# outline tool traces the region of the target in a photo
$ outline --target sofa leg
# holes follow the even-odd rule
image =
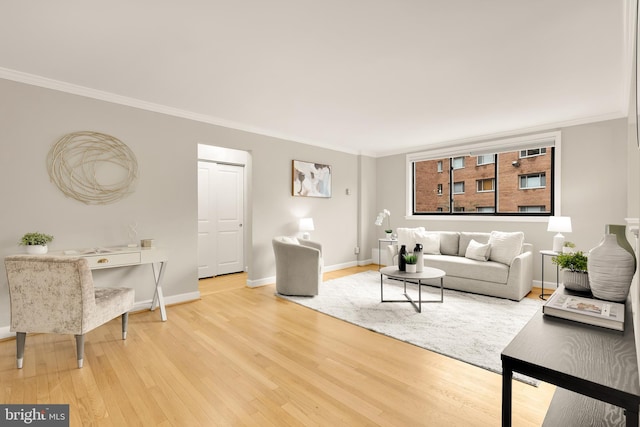
[[[75,335],[76,341],[77,358],[78,368],[82,368],[83,366],[84,344],[84,334],[82,335]]]
[[[16,332],[16,358],[17,368],[22,370],[23,366],[24,352],[25,348],[26,338],[26,332]]]

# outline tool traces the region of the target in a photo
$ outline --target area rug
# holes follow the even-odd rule
[[[291,301],[362,327],[415,345],[496,373],[502,373],[500,353],[540,308],[543,301],[526,298],[520,302],[444,289],[444,303],[422,303],[422,313],[418,313],[410,303],[380,303],[380,273],[373,271],[368,271],[321,283],[317,297],[300,297],[280,296]],[[402,283],[385,278],[384,299],[404,299]],[[439,287],[422,286],[422,299],[440,299]],[[516,373],[513,378],[537,387],[539,381]],[[408,285],[408,293],[417,300],[417,285]]]

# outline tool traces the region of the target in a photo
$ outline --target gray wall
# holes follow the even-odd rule
[[[432,230],[523,230],[536,250],[534,280],[540,280],[540,258],[536,251],[550,247],[552,236],[546,230],[546,222],[460,221],[438,218],[405,220],[406,155],[377,158],[354,155],[137,109],[0,79],[0,120],[2,155],[0,159],[0,190],[3,202],[0,206],[0,256],[24,251],[15,243],[26,231],[40,231],[55,235],[51,250],[124,244],[128,241],[127,226],[133,222],[138,224],[139,238],[154,238],[170,255],[164,286],[168,302],[197,297],[197,143],[243,150],[250,152],[248,237],[247,258],[250,286],[273,282],[275,271],[270,241],[275,234],[297,234],[297,217],[313,216],[316,228],[311,237],[324,243],[325,265],[331,269],[369,262],[383,229],[374,225],[376,213],[385,208],[392,212],[391,227],[423,225]],[[562,214],[572,216],[574,232],[566,236],[585,252],[600,242],[605,223],[624,223],[624,218],[638,214],[638,152],[627,140],[627,120],[619,119],[562,129]],[[49,180],[45,165],[46,156],[53,143],[65,134],[80,130],[92,130],[116,136],[128,145],[137,156],[140,176],[135,193],[117,203],[101,206],[89,206],[65,197]],[[320,162],[333,165],[333,197],[329,199],[295,198],[290,195],[292,159]],[[150,272],[147,267],[96,272],[98,284],[119,283],[136,288],[136,301],[148,301],[152,296]],[[8,294],[4,266],[0,264],[0,336],[7,334],[9,321]],[[555,281],[550,267],[544,280]],[[360,255],[354,254],[354,247],[360,247]]]
[[[271,238],[277,234],[297,234],[297,217],[313,216],[316,228],[311,237],[324,243],[325,263],[331,269],[357,264],[354,247],[358,245],[358,203],[370,204],[371,196],[359,194],[358,156],[175,117],[0,79],[0,122],[2,155],[0,159],[0,253],[1,257],[25,251],[16,244],[24,232],[37,231],[55,235],[51,250],[128,244],[127,226],[136,221],[140,238],[154,238],[157,245],[167,250],[170,258],[164,279],[164,291],[169,303],[197,297],[197,143],[249,151],[251,160],[248,188],[251,197],[248,229],[250,245],[247,250],[249,285],[272,283],[275,275]],[[102,132],[117,137],[131,148],[139,162],[139,177],[135,193],[111,205],[90,206],[66,197],[50,182],[46,169],[46,155],[54,143],[65,134],[82,130]],[[295,198],[291,196],[291,163],[293,159],[325,163],[333,166],[333,197],[329,199]],[[151,300],[153,288],[150,267],[142,266],[95,272],[96,281],[102,286],[113,282],[136,288],[136,302]],[[8,291],[4,266],[0,264],[0,337],[8,334],[9,314]]]
[[[630,148],[627,139],[627,123],[626,118],[570,127],[561,129],[561,213],[572,218],[573,233],[565,233],[566,239],[575,243],[578,249],[586,252],[601,241],[605,224],[624,224],[629,214],[628,207],[629,184],[637,189],[637,184],[628,182],[629,176],[637,176],[629,168],[637,167],[637,152],[635,162],[627,160]],[[406,155],[396,155],[377,159],[377,209],[389,208],[392,213],[392,226],[396,228],[401,226],[410,227],[421,226],[433,230],[484,231],[498,230],[503,231],[524,231],[526,238],[534,247],[534,282],[541,279],[541,260],[538,251],[551,248],[553,234],[546,231],[547,221],[533,221],[525,219],[515,222],[506,219],[486,220],[463,219],[453,220],[441,217],[427,217],[417,220],[404,218],[406,202]],[[555,271],[547,258],[548,265],[545,269],[545,281],[555,282]],[[383,232],[379,227],[372,226],[372,233],[381,238]],[[635,206],[630,212],[638,212]]]

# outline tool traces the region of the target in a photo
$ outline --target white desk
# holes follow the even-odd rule
[[[166,322],[167,318],[166,311],[162,289],[161,282],[168,259],[165,252],[159,248],[123,247],[104,248],[68,250],[48,253],[51,255],[80,256],[87,259],[89,266],[92,270],[132,266],[147,264],[151,264],[155,285],[155,291],[150,310],[154,311],[156,307],[160,307],[161,320]],[[156,263],[160,266],[156,270]]]

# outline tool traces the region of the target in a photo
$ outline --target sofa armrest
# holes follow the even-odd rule
[[[531,251],[527,251],[514,258],[514,259],[510,266],[508,279],[507,280],[507,286],[513,288],[513,298],[510,299],[520,300],[526,296],[531,291],[533,284],[533,255]]]

